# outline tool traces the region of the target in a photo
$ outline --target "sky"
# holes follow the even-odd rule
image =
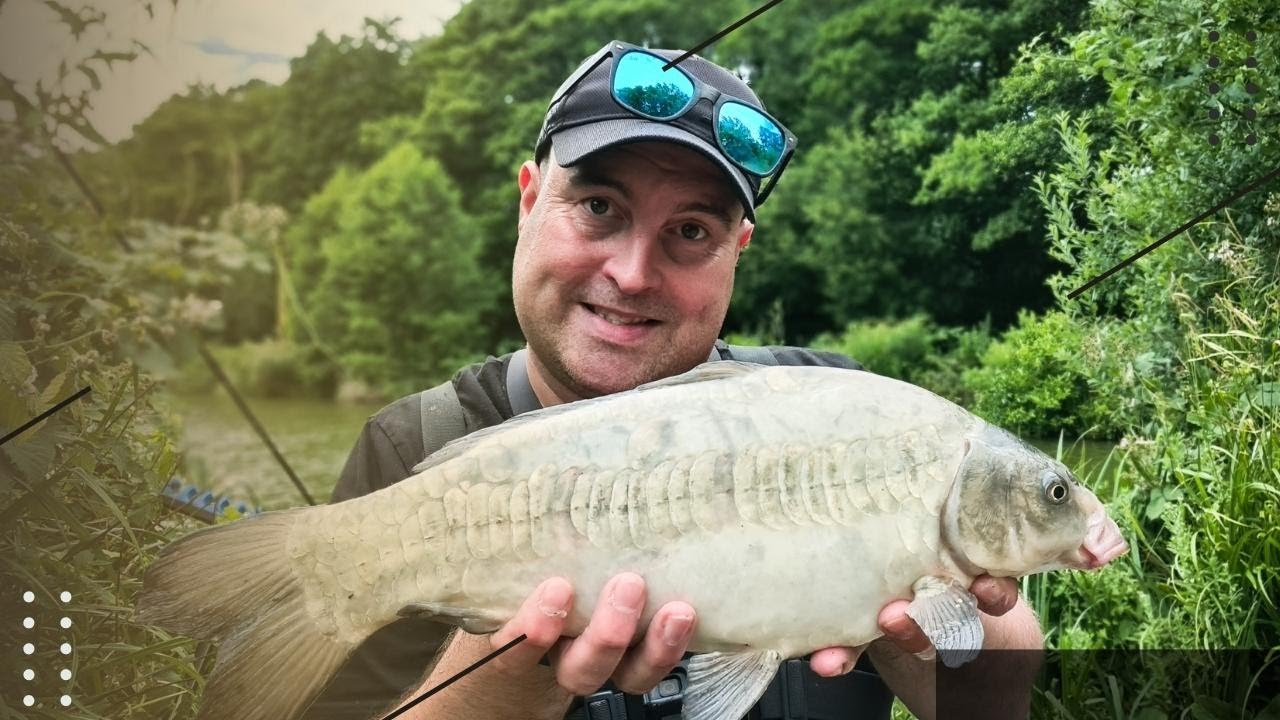
[[[167,98],[198,81],[223,90],[255,78],[278,84],[288,78],[288,59],[301,55],[320,31],[332,38],[360,33],[364,16],[382,19],[399,16],[398,35],[412,39],[436,33],[461,5],[461,0],[177,0],[176,8],[171,0],[154,0],[155,18],[147,18],[143,0],[60,0],[69,9],[96,8],[107,13],[107,23],[92,26],[77,43],[44,0],[0,0],[0,70],[29,95],[37,79],[53,80],[63,59],[83,56],[84,48],[128,49],[133,38],[147,44],[154,57],[143,54],[130,63],[116,63],[113,70],[102,75],[102,86],[89,117],[100,132],[112,143],[130,136],[132,128]],[[69,81],[74,89],[88,84],[88,79],[77,73]],[[12,118],[12,107],[0,102],[0,119]]]

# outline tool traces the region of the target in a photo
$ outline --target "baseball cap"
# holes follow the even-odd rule
[[[724,172],[750,220],[755,221],[754,210],[761,182],[759,177],[745,173],[720,151],[715,135],[712,104],[704,98],[686,112],[673,120],[661,121],[646,118],[629,111],[614,100],[610,89],[611,65],[599,59],[615,45],[611,43],[582,62],[557,90],[545,116],[535,147],[535,161],[540,162],[554,144],[556,161],[563,167],[570,167],[593,153],[624,144],[645,141],[673,142],[700,152]],[[764,111],[764,104],[744,81],[726,69],[697,55],[692,55],[680,62],[679,67],[711,87]],[[651,53],[672,61],[684,54],[683,50],[646,49]]]

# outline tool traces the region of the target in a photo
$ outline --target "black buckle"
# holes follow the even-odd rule
[[[610,685],[575,702],[570,713],[566,716],[567,720],[680,720],[683,695],[688,684],[685,660],[652,689],[641,696],[629,696],[615,689]]]
[[[614,691],[602,690],[584,698],[582,707],[585,720],[627,720],[627,715],[624,694]]]

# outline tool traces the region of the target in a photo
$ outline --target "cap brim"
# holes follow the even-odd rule
[[[676,126],[637,118],[628,118],[600,121],[567,128],[551,135],[551,141],[557,163],[567,168],[596,152],[621,145],[645,141],[662,141],[680,144],[700,152],[723,170],[743,206],[748,219],[754,222],[753,192],[745,174],[706,141]]]

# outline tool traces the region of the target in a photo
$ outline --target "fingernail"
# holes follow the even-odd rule
[[[853,670],[858,660],[857,656],[847,660],[843,663],[841,667],[840,674],[843,675],[848,673]]]
[[[662,630],[662,635],[664,642],[668,645],[673,647],[682,644],[686,640],[692,626],[693,618],[689,615],[674,615],[667,618],[666,622]]]
[[[539,594],[538,605],[540,611],[547,616],[563,618],[567,616],[567,606],[572,592],[562,583],[552,583],[542,589]]]
[[[644,596],[643,582],[639,578],[632,576],[625,576],[615,581],[608,599],[610,604],[614,609],[627,614],[637,614],[643,602]]]

